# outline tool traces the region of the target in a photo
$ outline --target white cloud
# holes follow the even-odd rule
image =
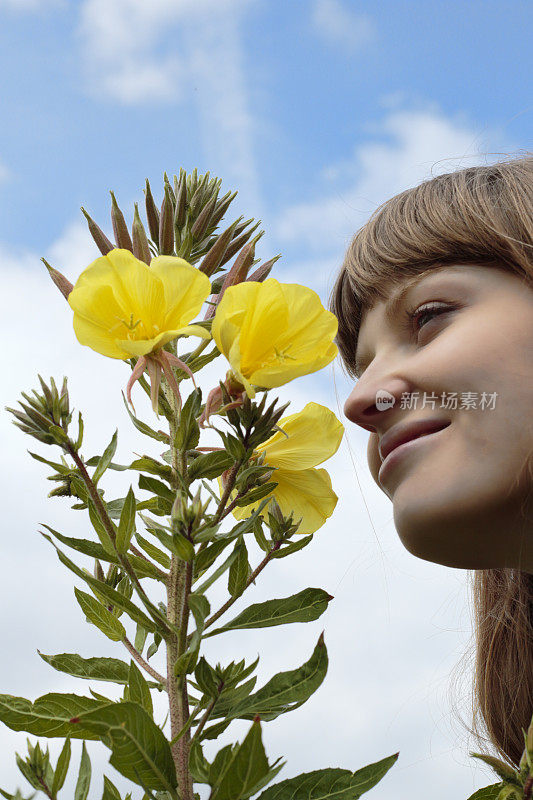
[[[225,0],[218,2],[211,0],[153,0],[150,4],[140,0],[84,0],[81,6],[78,34],[82,42],[91,90],[95,95],[104,94],[126,104],[180,100],[191,79],[187,56],[188,27],[213,18],[236,17],[251,0]]]
[[[281,213],[276,231],[282,242],[295,242],[310,248],[312,252],[325,254],[343,250],[352,236],[379,204],[395,194],[437,174],[484,162],[482,143],[476,131],[465,122],[448,118],[437,109],[415,111],[396,110],[388,114],[381,123],[366,127],[372,137],[356,147],[350,157],[328,167],[323,174],[325,178],[335,182],[339,188],[320,199],[294,205]]]
[[[0,0],[0,9],[3,8],[19,12],[37,12],[49,9],[61,9],[66,8],[67,0]]]
[[[255,217],[261,217],[261,204],[253,146],[255,124],[250,113],[241,28],[242,15],[257,0],[155,0],[149,4],[141,0],[84,0],[80,13],[79,36],[86,69],[88,90],[97,99],[107,98],[125,105],[176,104],[190,103],[197,109],[204,162],[230,186],[239,186],[239,201],[244,203]]]
[[[301,665],[309,656],[323,629],[331,662],[325,681],[304,707],[263,725],[263,738],[271,761],[282,754],[288,763],[277,779],[329,766],[357,769],[400,750],[400,759],[379,787],[379,797],[388,800],[411,796],[419,785],[429,785],[439,773],[437,798],[465,796],[492,780],[485,769],[468,757],[462,731],[451,730],[446,692],[450,671],[467,643],[465,573],[413,558],[401,545],[392,525],[390,504],[372,483],[365,468],[366,433],[348,429],[337,455],[325,464],[339,499],[335,513],[305,550],[290,558],[275,561],[235,605],[235,615],[252,602],[291,595],[308,586],[322,587],[335,596],[326,613],[314,623],[231,633],[205,640],[205,654],[212,663],[260,657],[258,688],[273,674]],[[53,671],[36,653],[80,652],[83,656],[104,655],[128,659],[120,643],[111,643],[85,621],[73,597],[73,585],[84,588],[59,562],[52,547],[37,533],[43,521],[67,535],[91,537],[84,512],[73,512],[67,499],[48,499],[47,467],[31,459],[25,448],[55,459],[58,451],[30,440],[11,424],[10,414],[0,413],[2,512],[1,636],[5,658],[0,659],[0,692],[33,699],[51,690],[89,696],[89,688],[116,697],[111,685],[80,681]],[[50,280],[36,253],[0,249],[0,283],[3,293],[0,340],[14,343],[3,354],[0,406],[14,406],[19,395],[37,385],[36,375],[68,376],[72,406],[83,411],[85,423],[84,457],[103,451],[115,427],[119,427],[117,462],[128,463],[133,453],[159,455],[164,447],[139,435],[130,424],[120,395],[129,374],[128,367],[76,343],[70,309]],[[331,408],[342,420],[342,398],[336,397],[330,366],[319,374],[302,377],[273,392],[280,405],[290,400],[289,414],[301,410],[310,398]],[[74,222],[44,255],[72,281],[94,255],[86,230]],[[14,761],[14,751],[26,751],[26,734],[0,726],[1,786],[9,792],[24,784]],[[124,794],[129,783],[108,766],[108,749],[90,742],[93,776],[89,800],[99,800],[104,771]],[[225,373],[228,363],[220,357],[196,376],[204,397]],[[224,744],[241,739],[251,723],[237,720],[218,741],[206,742],[205,753],[210,760]],[[123,496],[133,478],[132,473],[106,473],[101,485],[108,497]],[[149,401],[137,386],[133,397],[140,418],[152,421]],[[213,611],[227,598],[223,580],[210,595]],[[202,433],[202,447],[221,443],[214,431]],[[62,741],[40,739],[57,759]],[[158,722],[163,718],[164,697],[154,694]],[[76,771],[73,767],[64,791],[73,797]],[[249,549],[254,566],[262,558],[253,541]],[[73,765],[79,764],[80,742],[73,744]],[[74,559],[91,570],[91,561],[74,555]],[[157,653],[153,665],[162,671],[164,664]],[[336,385],[342,396],[348,386]],[[350,456],[356,456],[357,474]],[[199,796],[208,797],[204,785]]]
[[[341,48],[350,53],[356,52],[374,42],[377,37],[376,27],[371,17],[365,14],[355,13],[347,8],[340,0],[314,0],[312,11],[312,23],[317,34],[329,44],[337,48]]]

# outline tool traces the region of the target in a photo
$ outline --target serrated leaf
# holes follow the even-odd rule
[[[97,708],[84,714],[80,714],[80,725],[85,729],[93,731],[98,738],[105,737],[112,752],[110,763],[118,772],[138,785],[142,785],[140,779],[151,789],[167,791],[171,791],[176,788],[177,782],[174,764],[169,744],[161,730],[139,704],[129,701],[122,701]]]
[[[51,789],[52,796],[55,796],[59,790],[63,787],[68,771],[71,755],[71,750],[70,737],[67,737],[58,759],[55,771],[53,783]]]
[[[223,772],[217,779],[213,796],[217,800],[247,800],[255,791],[255,787],[268,773],[270,769],[261,738],[261,729],[259,721],[254,721],[244,741],[233,750]]]
[[[300,622],[308,622],[319,618],[326,609],[329,601],[333,598],[328,593],[321,589],[315,588],[307,588],[296,594],[286,598],[275,599],[251,605],[224,626],[208,632],[204,634],[204,638],[229,630],[256,628]]]
[[[0,720],[8,727],[16,731],[25,731],[36,736],[55,737],[64,737],[69,735],[73,738],[90,739],[98,739],[97,735],[88,731],[84,731],[78,726],[69,723],[69,719],[77,717],[80,712],[95,709],[101,706],[102,702],[86,697],[69,694],[49,693],[36,699],[34,703],[24,698],[7,695],[0,695]]]
[[[268,787],[256,800],[334,800],[355,800],[375,786],[385,775],[397,760],[399,752],[382,760],[368,765],[353,773],[349,770],[337,768],[329,768],[302,774]]]
[[[122,684],[128,683],[129,665],[120,659],[105,657],[84,658],[75,653],[68,653],[53,655],[46,655],[37,650],[39,656],[56,670],[84,679],[107,681]]]
[[[129,699],[137,703],[143,707],[152,718],[153,716],[153,707],[151,694],[149,686],[144,676],[133,661],[130,662],[128,683],[129,691]]]
[[[502,782],[500,782],[495,784],[482,788],[478,790],[467,799],[469,800],[497,800],[499,794],[503,786]]]
[[[236,597],[240,596],[246,587],[249,571],[248,553],[244,539],[240,539],[235,546],[236,556],[229,569],[228,582],[228,591],[232,597]]]
[[[85,742],[82,742],[82,752],[78,777],[75,790],[74,800],[87,800],[91,779],[91,764],[89,756],[87,752]]]
[[[117,445],[118,429],[116,429],[109,444],[100,458],[92,477],[92,481],[96,487],[96,485],[112,461],[112,459],[116,451]]]
[[[128,550],[132,535],[135,529],[136,499],[131,486],[130,486],[121,512],[120,519],[116,536],[116,549],[121,554],[125,554]]]
[[[211,714],[212,719],[223,716],[233,719],[252,719],[258,713],[263,721],[271,721],[281,714],[294,710],[304,704],[322,683],[327,672],[328,658],[322,633],[309,660],[299,667],[295,669],[279,673],[271,678],[267,683],[256,692],[246,697],[236,705],[222,697],[216,703]]]
[[[73,588],[78,602],[89,621],[95,625],[109,638],[114,641],[122,641],[126,636],[126,632],[122,624],[108,609],[92,596],[75,588]]]

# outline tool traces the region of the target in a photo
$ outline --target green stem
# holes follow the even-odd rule
[[[171,727],[171,750],[176,769],[179,792],[181,800],[194,800],[193,783],[189,768],[190,730],[187,726],[189,719],[189,708],[186,675],[175,676],[175,664],[187,648],[187,633],[189,612],[188,597],[191,590],[193,563],[184,561],[173,553],[167,585],[167,617],[172,626],[178,629],[179,634],[170,638],[167,642],[167,686],[169,697],[169,711]],[[187,466],[186,453],[179,451],[175,444],[179,415],[176,397],[166,383],[165,392],[173,410],[170,421],[170,441],[173,479],[173,486],[179,486],[178,470],[187,484]],[[178,738],[180,732],[184,733]]]
[[[154,669],[151,666],[141,655],[127,637],[125,637],[121,640],[136,662],[145,669],[145,671],[166,688],[167,680]]]

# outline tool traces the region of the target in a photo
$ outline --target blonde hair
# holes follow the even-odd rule
[[[362,313],[387,295],[391,288],[410,276],[448,264],[473,264],[498,267],[514,273],[533,289],[533,155],[527,155],[486,166],[471,167],[435,177],[390,199],[379,207],[351,241],[330,296],[329,309],[337,316],[339,324],[336,341],[343,364],[351,378],[355,379],[355,356]],[[533,713],[533,575],[514,568],[472,570],[470,574],[474,621],[475,663],[472,691],[473,729],[466,726],[475,736],[481,749],[486,751],[480,726],[500,756],[517,768],[524,748],[522,729],[528,729]],[[529,461],[529,479],[533,484],[533,470]]]

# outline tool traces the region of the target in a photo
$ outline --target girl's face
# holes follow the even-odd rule
[[[371,432],[368,447],[368,462],[375,481],[392,501],[395,526],[404,546],[417,557],[452,567],[471,569],[511,567],[533,573],[533,507],[528,457],[533,458],[533,289],[512,273],[490,266],[459,265],[433,268],[430,273],[399,283],[389,299],[378,303],[364,313],[357,346],[358,380],[343,408],[348,419]],[[394,449],[384,465],[379,448],[380,440],[396,426],[408,435],[412,423],[432,422],[442,428]],[[409,323],[407,313],[415,309],[418,316]],[[390,305],[402,290],[404,295],[395,307]]]

